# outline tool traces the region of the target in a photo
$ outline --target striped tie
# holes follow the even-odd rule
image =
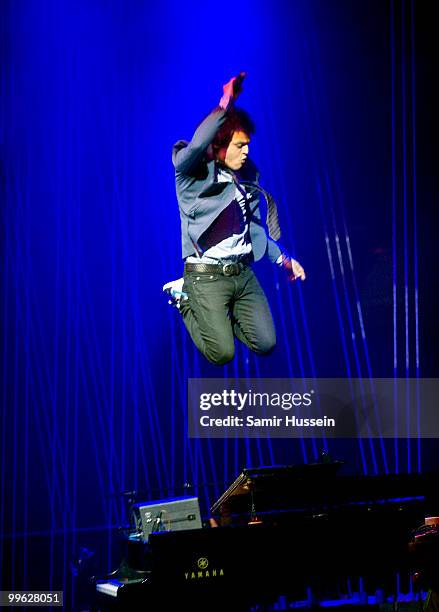
[[[276,203],[271,195],[264,189],[257,184],[253,182],[243,181],[237,184],[243,185],[256,190],[262,193],[267,203],[267,211],[266,224],[268,229],[269,237],[276,241],[280,239],[281,233],[279,224],[277,207]]]
[[[279,224],[277,206],[273,198],[270,194],[266,192],[267,206],[267,215],[266,222],[269,234],[269,235],[273,240],[278,241],[280,238],[281,233]]]

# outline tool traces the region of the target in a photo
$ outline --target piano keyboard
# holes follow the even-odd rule
[[[98,581],[96,584],[96,591],[103,594],[113,597],[117,597],[118,593],[118,589],[125,583],[123,583],[117,580],[112,580],[108,581]]]

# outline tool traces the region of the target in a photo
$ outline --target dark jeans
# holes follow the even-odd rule
[[[234,335],[255,352],[261,355],[271,353],[276,343],[275,330],[268,302],[258,281],[251,268],[247,267],[237,276],[226,276],[216,273],[185,272],[183,291],[188,294],[188,299],[182,302],[180,310],[189,333],[197,347],[210,362],[221,366],[234,358]]]

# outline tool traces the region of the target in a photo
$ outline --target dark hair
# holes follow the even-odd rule
[[[227,117],[225,122],[218,131],[214,139],[212,144],[214,148],[220,148],[228,146],[233,137],[233,133],[237,131],[243,131],[249,136],[255,134],[255,125],[249,114],[243,109],[236,107],[234,107],[227,112]]]

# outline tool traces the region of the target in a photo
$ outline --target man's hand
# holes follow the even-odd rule
[[[305,272],[303,268],[300,263],[293,259],[285,255],[282,255],[282,260],[281,264],[286,272],[288,277],[288,281],[292,282],[300,278],[303,282],[305,280],[306,276]]]
[[[220,101],[220,106],[224,109],[226,109],[230,103],[230,101],[235,101],[238,97],[242,90],[242,84],[246,74],[245,72],[240,72],[238,75],[230,79],[223,87],[223,95]]]

